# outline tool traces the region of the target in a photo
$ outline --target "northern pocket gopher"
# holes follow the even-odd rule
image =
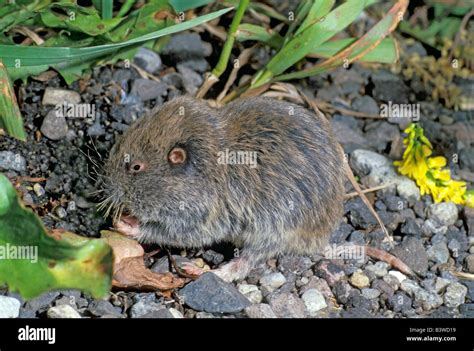
[[[214,272],[228,281],[244,278],[257,263],[280,254],[314,254],[321,250],[342,214],[343,200],[343,159],[329,125],[325,119],[298,105],[262,97],[237,100],[220,109],[212,109],[204,102],[188,97],[179,97],[159,107],[133,124],[113,147],[105,167],[105,203],[122,214],[116,224],[117,229],[145,243],[154,243],[168,247],[201,248],[219,242],[230,242],[241,248],[237,257]]]

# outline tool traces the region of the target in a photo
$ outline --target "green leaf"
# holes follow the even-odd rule
[[[83,7],[71,4],[58,4],[56,3],[41,12],[41,20],[47,27],[56,28],[61,28],[84,33],[91,36],[97,36],[108,32],[117,26],[124,18],[118,18],[102,19],[98,14],[97,10]]]
[[[0,118],[1,124],[5,129],[9,135],[23,141],[26,141],[26,134],[23,127],[22,117],[18,106],[13,88],[7,72],[0,58]]]
[[[274,48],[279,48],[283,42],[283,38],[275,31],[256,25],[246,23],[240,24],[236,33],[236,40],[241,42],[249,40],[254,40],[262,42]]]
[[[210,3],[214,1],[215,0],[170,0],[169,2],[170,4],[174,9],[177,13],[187,11]]]
[[[167,0],[160,0],[143,6],[129,15],[124,22],[123,22],[116,28],[112,31],[104,35],[105,39],[110,42],[119,42],[127,40],[162,29],[173,24],[172,20],[170,18],[173,13],[172,9],[169,5]]]
[[[231,8],[224,9],[191,19],[191,20],[175,24],[157,31],[123,42],[81,48],[65,47],[35,47],[16,45],[0,45],[0,54],[9,72],[18,62],[20,67],[15,69],[17,78],[23,69],[27,69],[32,66],[36,67],[44,65],[53,66],[60,63],[65,64],[72,64],[83,61],[104,56],[115,52],[120,49],[142,43],[185,30],[186,30],[218,17],[230,11]]]
[[[260,86],[270,81],[273,77],[282,73],[301,59],[342,30],[356,19],[365,7],[365,0],[349,0],[344,3],[333,10],[323,20],[312,24],[292,39],[270,60],[265,69],[257,74],[251,84],[252,88]]]
[[[275,77],[275,80],[282,80],[297,79],[312,76],[343,65],[343,63],[350,63],[363,57],[376,48],[386,36],[390,34],[397,26],[406,10],[408,4],[408,0],[398,0],[392,7],[384,17],[364,35],[349,46],[327,60],[308,69]]]
[[[380,42],[380,43],[375,49],[368,53],[359,60],[363,62],[384,63],[391,64],[395,63],[398,58],[398,53],[395,40],[392,38],[386,38]],[[358,40],[355,38],[347,38],[327,42],[323,44],[310,54],[314,56],[322,58],[329,58],[335,55]]]
[[[303,22],[299,27],[295,34],[297,35],[310,26],[314,24],[328,14],[334,5],[335,0],[322,0],[320,1],[315,1],[311,7],[306,17]]]
[[[97,298],[105,297],[111,286],[113,258],[111,247],[103,241],[96,239],[78,238],[67,240],[56,240],[48,236],[39,218],[30,210],[25,208],[19,203],[15,190],[9,181],[4,175],[0,173],[0,258],[0,284],[6,284],[11,291],[18,291],[26,300],[39,295],[44,292],[55,289],[79,289]],[[15,253],[23,252],[22,257],[14,256]]]
[[[113,0],[102,0],[101,3],[101,14],[103,19],[111,19],[113,16]]]

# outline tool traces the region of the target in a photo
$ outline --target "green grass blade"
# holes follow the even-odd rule
[[[360,59],[363,62],[371,62],[391,64],[395,63],[398,58],[398,52],[395,40],[392,38],[386,38],[381,41],[379,45]],[[346,48],[357,40],[356,38],[345,38],[324,43],[309,55],[307,56],[322,58],[329,58],[335,55],[342,50]]]
[[[310,26],[314,24],[322,18],[327,15],[334,5],[335,0],[323,0],[319,1],[315,1],[311,7],[306,17],[303,22],[299,27],[295,34],[297,35]]]
[[[342,30],[355,20],[364,9],[366,0],[349,0],[344,3],[333,10],[322,20],[311,25],[292,39],[270,60],[265,69],[257,74],[251,84],[252,88],[260,86],[268,82],[274,77],[283,73],[286,69],[290,67]]]
[[[0,61],[0,120],[2,125],[9,135],[23,141],[26,141],[26,134],[23,127],[22,117],[19,109],[14,91],[7,72],[1,60]]]
[[[113,16],[113,0],[102,0],[101,12],[102,18],[103,19],[111,19]]]
[[[214,1],[215,0],[169,0],[170,5],[172,6],[177,13],[182,12],[202,6],[210,3]]]
[[[275,31],[257,25],[246,23],[242,23],[238,28],[236,35],[236,40],[241,42],[249,40],[254,40],[262,42],[270,46],[270,47],[278,49],[282,45],[283,41],[283,37]]]
[[[0,55],[8,68],[14,67],[17,63],[21,68],[31,66],[50,65],[78,60],[85,60],[102,56],[113,52],[119,49],[129,46],[142,43],[185,30],[209,21],[229,12],[232,8],[226,8],[183,22],[162,29],[124,42],[82,48],[60,47],[33,47],[17,45],[0,45]]]
[[[408,0],[399,0],[380,21],[363,36],[348,47],[329,59],[320,64],[308,69],[279,76],[275,77],[275,80],[281,81],[282,80],[297,79],[312,76],[331,69],[342,66],[343,62],[351,63],[363,57],[377,47],[385,37],[395,30],[403,15],[408,5]]]

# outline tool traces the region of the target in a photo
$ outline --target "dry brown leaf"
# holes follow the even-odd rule
[[[144,264],[143,257],[128,257],[122,259],[118,264],[114,264],[114,275],[112,285],[115,287],[123,289],[136,289],[141,291],[146,290],[154,291],[157,290],[166,291],[184,286],[185,280],[174,276],[170,273],[155,273],[146,268]]]
[[[154,291],[158,290],[163,291],[167,291],[184,286],[185,280],[174,276],[170,273],[161,274],[150,271],[144,264],[144,257],[145,253],[142,247],[138,242],[123,235],[117,232],[105,230],[101,232],[101,238],[105,241],[112,247],[114,255],[114,272],[112,284],[115,288],[126,289]]]

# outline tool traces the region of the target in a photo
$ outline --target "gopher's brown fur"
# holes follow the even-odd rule
[[[257,262],[282,253],[314,254],[326,244],[328,237],[342,215],[343,197],[343,161],[327,121],[301,106],[266,98],[239,99],[220,109],[212,109],[203,102],[187,97],[180,97],[154,110],[150,115],[139,120],[129,128],[113,148],[106,166],[106,189],[113,206],[127,209],[130,217],[136,218],[141,241],[176,247],[201,247],[224,241],[231,242],[242,247],[239,258],[219,269],[218,273],[226,280],[243,278]],[[171,164],[168,156],[171,150],[178,147],[186,151],[186,160],[180,164]],[[145,166],[138,172],[133,172],[129,166],[136,160]],[[227,155],[246,156],[246,164],[240,164]]]

